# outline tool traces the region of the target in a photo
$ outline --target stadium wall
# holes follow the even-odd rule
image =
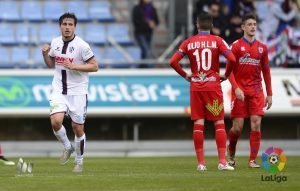
[[[189,84],[183,79],[178,76],[174,71],[167,69],[153,69],[151,70],[103,70],[90,76],[89,97],[89,106],[88,110],[89,116],[93,116],[97,117],[102,116],[114,116],[118,117],[125,116],[153,117],[158,116],[189,116],[190,111],[189,106]],[[18,116],[31,117],[43,117],[47,116],[49,111],[48,100],[51,90],[51,86],[53,70],[27,70],[23,73],[18,70],[1,70],[0,73],[0,117],[14,117]],[[294,69],[272,69],[273,101],[273,106],[266,114],[272,116],[293,115],[300,116],[300,70]],[[230,109],[230,102],[231,88],[229,82],[227,81],[222,83],[224,98],[225,113],[229,115]]]

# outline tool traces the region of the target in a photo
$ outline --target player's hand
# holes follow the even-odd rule
[[[48,55],[49,52],[51,48],[49,44],[44,44],[41,48],[43,56],[44,55]]]
[[[71,63],[72,62],[68,59],[65,59],[63,64],[65,68],[72,70],[75,70],[75,64]]]
[[[191,80],[191,74],[187,74],[185,78],[189,83]]]
[[[228,78],[224,75],[220,75],[220,82],[226,81],[227,79]]]
[[[244,93],[240,88],[236,88],[235,90],[235,94],[238,99],[242,101],[244,101],[245,98]]]
[[[267,110],[271,108],[272,104],[272,96],[267,96],[265,100],[265,103],[264,108],[265,106]]]

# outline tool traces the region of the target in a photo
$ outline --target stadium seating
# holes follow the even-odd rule
[[[91,19],[88,14],[87,7],[87,3],[83,1],[69,1],[67,2],[66,11],[68,12],[72,12],[76,13],[76,14],[78,21],[84,22],[91,21]]]
[[[103,45],[107,42],[106,38],[106,34],[105,27],[101,25],[88,24],[85,28],[85,40],[90,43],[97,45]]]
[[[21,20],[19,11],[18,10],[17,4],[15,2],[7,1],[1,1],[0,4],[0,21],[10,21],[12,22],[16,21],[20,21]]]
[[[131,39],[130,40],[129,31],[129,26],[126,24],[110,24],[107,29],[107,34],[108,34],[120,44],[125,45],[132,45],[133,43]]]
[[[89,14],[91,18],[91,19],[95,19],[99,21],[108,22],[114,21],[114,17],[112,16],[111,11],[110,3],[107,1],[92,1],[89,6]]]
[[[30,41],[29,26],[27,25],[22,24],[18,24],[15,29],[15,35],[17,44],[18,43],[24,44],[28,44]]]
[[[39,1],[22,1],[21,4],[21,18],[24,20],[28,20],[34,22],[39,22],[44,21],[44,18],[42,13],[42,9],[41,5]]]
[[[0,53],[1,57],[0,62],[0,68],[14,68],[14,66],[15,65],[11,64],[10,59],[10,50],[7,48],[1,48],[0,46]]]
[[[11,61],[16,67],[23,68],[30,68],[29,61],[30,63],[29,49],[26,47],[13,47],[11,51]]]
[[[39,43],[50,43],[52,39],[60,35],[59,28],[60,27],[56,24],[48,24],[44,25],[40,25],[39,34]]]
[[[2,24],[0,26],[0,44],[5,45],[12,45],[16,44],[16,40],[14,34],[14,29],[12,25]]]
[[[44,9],[43,7],[44,13],[44,18],[47,20],[58,21],[58,19],[65,11],[64,12],[64,7],[62,1],[45,1],[44,4]]]
[[[118,43],[123,46],[128,53],[132,56],[134,60],[140,59],[140,52],[139,48],[129,46],[134,44],[129,32],[129,25],[115,22],[115,18],[112,14],[111,2],[107,0],[87,0],[83,1],[77,0],[7,0],[0,2],[0,52],[3,56],[0,62],[0,68],[46,68],[40,50],[40,46],[45,43],[50,43],[53,38],[59,36],[60,32],[58,23],[58,18],[65,12],[74,12],[78,19],[78,23],[76,27],[75,34],[85,40],[90,44],[99,63],[104,59],[112,61],[122,61],[126,60],[120,52],[108,44],[108,34]],[[113,65],[113,67],[132,67],[129,64]]]

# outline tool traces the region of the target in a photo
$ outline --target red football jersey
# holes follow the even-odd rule
[[[188,56],[190,62],[191,74],[192,72],[191,79],[191,84],[190,91],[214,91],[218,88],[221,88],[219,72],[220,70],[219,58],[220,54],[225,55],[230,52],[230,49],[226,42],[220,37],[214,35],[210,35],[209,32],[200,32],[200,33],[187,39],[180,45],[179,50],[181,53]]]
[[[239,88],[243,90],[245,95],[253,95],[258,93],[262,91],[262,81],[261,72],[269,73],[270,71],[268,59],[268,51],[266,45],[256,40],[253,42],[246,41],[248,40],[243,37],[233,43],[231,49],[236,58],[236,64],[233,70],[234,77]],[[268,94],[272,94],[271,91],[271,85],[266,83]]]

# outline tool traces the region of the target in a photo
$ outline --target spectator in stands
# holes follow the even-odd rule
[[[11,166],[15,165],[16,164],[12,161],[10,161],[6,158],[4,156],[2,152],[2,148],[0,144],[0,160],[4,165]]]
[[[220,12],[221,12],[220,8],[221,8],[219,3],[217,2],[213,2],[209,5],[208,9],[208,13],[213,17],[213,26],[211,30],[212,34],[219,36],[221,36],[222,30],[222,26],[224,26],[224,21],[220,16]]]
[[[132,15],[132,19],[134,27],[134,32],[135,38],[137,42],[141,49],[141,58],[144,59],[149,58],[153,55],[151,49],[151,44],[153,32],[154,29],[159,23],[157,12],[150,0],[140,0],[138,4],[133,8]]]
[[[266,41],[274,35],[278,34],[280,32],[279,25],[280,27],[280,22],[287,22],[285,23],[292,21],[292,19],[296,18],[297,15],[299,15],[299,8],[294,0],[275,0],[270,4],[268,13],[265,18],[262,22],[261,27],[263,37],[263,41]]]

